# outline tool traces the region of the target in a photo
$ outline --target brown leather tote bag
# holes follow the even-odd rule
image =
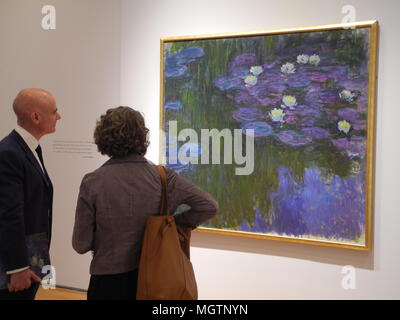
[[[177,226],[173,216],[168,214],[167,197],[167,180],[165,168],[162,166],[157,166],[159,171],[162,184],[162,195],[160,212],[160,216],[152,216],[147,219],[141,253],[139,268],[137,293],[136,298],[139,300],[198,300],[197,286],[193,267],[190,261],[190,241],[191,229]]]

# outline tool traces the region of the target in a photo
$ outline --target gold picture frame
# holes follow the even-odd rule
[[[374,201],[374,179],[378,21],[362,22],[311,27],[225,34],[169,37],[160,39],[160,146],[160,162],[178,171],[215,196],[220,203],[222,217],[215,226],[209,224],[196,230],[202,232],[328,246],[367,251],[371,250]],[[191,128],[200,134],[200,130],[214,124],[216,128],[252,128],[256,149],[255,170],[259,177],[266,175],[265,182],[271,188],[258,194],[260,183],[255,179],[232,177],[227,174],[229,165],[195,165],[177,162],[170,165],[166,156],[170,155],[169,124],[176,120],[176,130]],[[270,163],[272,169],[257,166],[257,152],[264,147],[278,155]],[[255,201],[242,206],[237,186],[242,187],[243,202]],[[298,194],[296,198],[279,186],[284,185]],[[328,189],[311,197],[310,193],[322,187]],[[194,146],[194,153],[203,152],[202,148]],[[284,168],[284,163],[296,163],[293,167]],[[224,107],[218,110],[211,103],[220,104]],[[266,200],[261,197],[263,192],[271,198]],[[228,216],[237,209],[237,217]],[[182,146],[186,141],[174,141]],[[217,177],[220,172],[226,180]],[[254,195],[248,190],[254,187]],[[248,213],[256,206],[256,212]]]

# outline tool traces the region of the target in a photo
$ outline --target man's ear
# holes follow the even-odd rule
[[[38,113],[36,112],[32,112],[30,116],[32,121],[34,124],[38,124],[39,123],[39,119],[40,117]]]

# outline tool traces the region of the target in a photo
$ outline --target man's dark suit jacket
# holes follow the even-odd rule
[[[5,272],[29,266],[40,278],[45,275],[40,273],[43,265],[50,264],[49,257],[49,250],[51,235],[53,188],[51,181],[43,172],[33,153],[19,134],[14,130],[0,142],[0,289],[7,288],[7,277]]]

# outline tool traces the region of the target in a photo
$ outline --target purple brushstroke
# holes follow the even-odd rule
[[[311,137],[300,134],[295,131],[291,130],[285,130],[275,134],[276,137],[282,142],[289,145],[294,146],[302,146],[310,144],[312,142],[312,138]]]
[[[226,91],[234,89],[238,89],[241,90],[245,89],[245,84],[242,78],[238,77],[220,77],[222,78],[218,78],[215,82],[215,86],[222,91]]]
[[[181,110],[183,108],[183,104],[179,101],[169,101],[171,102],[166,102],[164,106],[165,109],[170,110]]]
[[[261,117],[262,117],[262,112],[256,108],[239,108],[233,112],[233,118],[238,121],[240,122],[245,121],[254,121]]]
[[[338,115],[343,119],[353,122],[357,120],[359,116],[359,112],[357,110],[350,108],[343,108],[338,111]]]
[[[287,168],[280,168],[278,173],[279,179],[279,188],[271,197],[273,202],[273,211],[268,219],[262,216],[260,210],[256,208],[254,224],[250,226],[246,220],[242,222],[241,227],[242,231],[265,233],[274,232],[282,235],[299,237],[304,236],[316,236],[331,240],[342,239],[356,241],[364,232],[365,221],[364,217],[365,199],[365,187],[362,175],[345,179],[335,176],[327,180],[323,178],[320,170],[315,168],[307,168],[304,173],[304,182],[297,181]]]
[[[257,99],[249,94],[247,91],[242,91],[235,95],[235,101],[236,103],[245,105],[250,106],[255,105],[259,103]]]
[[[310,136],[315,139],[326,139],[330,137],[330,134],[328,130],[317,127],[312,127],[310,128],[303,128],[301,131],[305,134]]]
[[[246,65],[248,66],[250,65],[254,65],[256,62],[256,55],[254,54],[243,54],[234,58],[231,64],[232,68],[234,66]]]
[[[186,64],[188,64],[195,61],[203,56],[204,56],[204,50],[199,47],[190,47],[192,48],[187,48],[167,57],[165,60],[165,78],[190,78]]]
[[[352,136],[350,139],[346,138],[334,139],[331,140],[333,145],[351,157],[358,156],[362,158],[364,158],[366,153],[366,141],[365,137],[356,136]]]
[[[306,93],[305,97],[305,101],[309,102],[324,103],[333,103],[337,101],[338,101],[339,97],[338,93],[336,89],[320,89],[318,90],[311,90]]]
[[[251,122],[243,124],[241,128],[243,129],[241,130],[249,129],[253,129],[254,131],[254,137],[264,137],[273,134],[273,130],[271,126],[268,124],[264,122],[258,121],[254,121],[256,122]]]

